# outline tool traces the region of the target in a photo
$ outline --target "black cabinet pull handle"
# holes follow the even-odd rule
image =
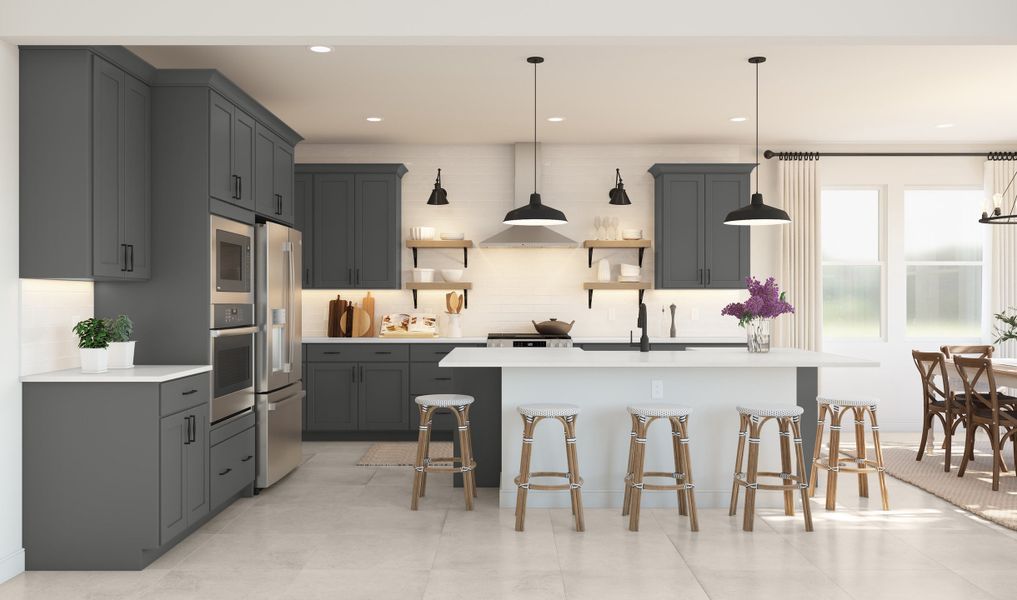
[[[698,269],[697,279],[697,283],[703,284],[703,269]]]
[[[249,455],[242,459],[241,458],[241,462],[247,462],[253,458],[253,455]]]
[[[219,476],[223,476],[227,474],[233,470],[230,468],[226,468],[225,470],[219,473]]]
[[[188,446],[191,442],[190,424],[191,416],[187,416],[185,419],[185,435],[184,444]]]
[[[239,176],[235,174],[232,175],[233,183],[233,192],[232,199],[240,199],[239,188]]]
[[[242,190],[242,178],[241,176],[237,176],[237,199],[242,199],[243,195]]]
[[[128,270],[131,272],[135,271],[134,270],[134,246],[135,245],[132,244],[128,245],[130,252],[130,266]]]
[[[198,390],[196,389],[192,389],[181,393],[185,396],[187,395],[191,395],[197,393]]]
[[[328,355],[339,355],[343,353],[340,351],[324,351],[323,354]]]
[[[121,244],[123,252],[123,257],[122,255],[123,260],[121,268],[121,272],[127,272],[127,244]]]
[[[451,381],[452,378],[450,377],[435,377],[434,380],[437,381]]]
[[[353,270],[352,268],[348,268],[348,278],[347,276],[348,283],[352,284],[353,282]]]
[[[191,422],[191,443],[196,442],[196,416],[190,416]]]
[[[305,281],[307,285],[311,285],[311,275],[310,268],[305,268]]]
[[[276,214],[281,216],[282,212],[282,195],[280,194],[274,194],[276,198]]]
[[[375,351],[375,354],[382,355],[390,355],[393,353],[390,351]]]

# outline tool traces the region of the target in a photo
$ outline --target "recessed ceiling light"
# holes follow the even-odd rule
[[[549,120],[547,121],[556,123],[564,121],[565,119],[564,117],[554,116],[546,118]]]
[[[321,45],[313,45],[308,48],[311,52],[320,53],[330,53],[333,49],[332,47]]]
[[[942,123],[936,125],[936,128],[944,129],[949,128],[956,126],[952,123]]]
[[[366,117],[366,121],[374,123],[383,121],[383,117],[371,116],[370,117]]]
[[[746,117],[736,116],[737,117],[732,117],[728,120],[731,122],[738,123],[744,122],[748,119]]]

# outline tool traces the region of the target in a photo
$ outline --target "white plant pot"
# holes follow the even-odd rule
[[[111,369],[125,369],[134,367],[135,340],[126,342],[110,342],[108,349],[109,358],[107,366]]]
[[[80,348],[79,347],[82,373],[99,373],[106,372],[108,368],[109,351],[105,348],[100,349]]]

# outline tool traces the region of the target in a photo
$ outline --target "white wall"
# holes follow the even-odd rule
[[[8,326],[5,344],[0,345],[0,583],[24,570],[24,552],[22,547],[21,406],[21,386],[19,380],[19,333],[16,327]],[[18,270],[18,207],[19,175],[18,112],[18,49],[10,44],[0,41],[0,208],[5,216],[0,222],[0,312],[11,318],[19,312]]]
[[[554,317],[575,322],[573,336],[626,336],[635,326],[638,299],[635,292],[595,292],[593,309],[588,309],[582,282],[596,280],[596,269],[588,269],[586,249],[471,249],[465,279],[475,283],[462,319],[466,336],[498,331],[532,331],[531,321]],[[410,169],[403,179],[403,238],[408,240],[410,226],[433,226],[439,231],[461,231],[477,243],[505,228],[500,221],[513,204],[514,156],[512,145],[445,146],[441,145],[302,145],[297,146],[297,162],[402,162]],[[646,171],[655,162],[752,162],[751,151],[735,146],[698,145],[543,145],[541,191],[544,202],[565,211],[570,223],[554,229],[578,241],[594,237],[594,215],[617,216],[622,227],[642,228],[646,237],[653,238],[653,177]],[[650,291],[646,295],[652,333],[661,334],[661,306],[674,302],[678,307],[679,335],[743,337],[733,318],[720,317],[720,307],[745,295],[739,290]],[[324,335],[328,300],[335,297],[336,291],[304,291],[304,337]],[[764,277],[775,272],[777,253],[773,233],[753,231],[752,272]],[[378,314],[413,310],[410,291],[375,291]],[[461,251],[420,250],[420,267],[461,268]],[[620,167],[632,204],[624,207],[609,205],[607,192],[613,186],[615,169]],[[449,192],[450,205],[438,207],[426,204],[438,166],[442,168],[443,185]],[[444,313],[443,291],[419,292],[419,310]],[[594,259],[609,258],[616,277],[619,262],[637,263],[635,250],[612,252],[596,250]],[[412,252],[403,248],[403,281],[411,280]],[[642,279],[652,281],[653,251],[646,252]],[[360,301],[364,292],[341,292],[343,297]],[[773,185],[773,179],[764,174],[763,183]]]
[[[874,341],[847,341],[823,340],[823,351],[871,358],[880,361],[882,368],[862,371],[827,369],[822,373],[821,388],[824,393],[851,395],[865,394],[881,398],[880,425],[889,431],[919,431],[921,426],[921,392],[917,371],[911,359],[912,349],[935,350],[942,344],[983,343],[978,339],[957,339],[919,340],[909,339],[906,334],[906,270],[904,266],[904,191],[906,187],[933,186],[982,188],[984,159],[979,157],[918,158],[821,158],[821,180],[823,186],[879,186],[885,188],[887,244],[886,305],[885,339]],[[984,273],[991,273],[990,255],[986,252]]]

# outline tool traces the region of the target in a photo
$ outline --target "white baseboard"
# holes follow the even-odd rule
[[[4,557],[0,558],[0,584],[25,571],[25,550],[22,548]]]

